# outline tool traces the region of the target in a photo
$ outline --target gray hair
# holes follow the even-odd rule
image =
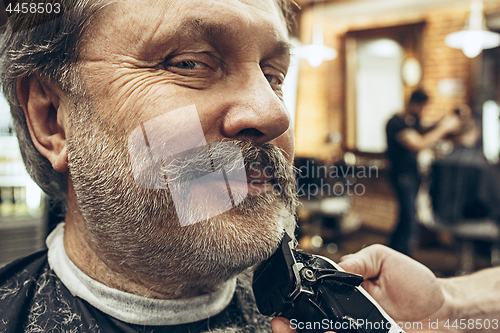
[[[70,94],[81,90],[77,78],[77,62],[89,27],[95,23],[97,13],[110,4],[112,0],[62,0],[65,10],[64,15],[52,17],[40,15],[14,14],[10,17],[5,29],[3,43],[0,47],[0,82],[4,93],[11,107],[11,112],[24,163],[29,174],[38,185],[52,200],[65,202],[66,198],[63,175],[55,171],[50,163],[35,147],[31,139],[24,113],[17,97],[17,81],[37,73],[42,75],[58,84],[62,90]],[[293,11],[292,6],[296,5],[293,0],[274,0],[289,28],[293,18]]]
[[[16,133],[18,138],[22,157],[29,174],[45,193],[54,200],[64,202],[66,198],[63,175],[55,171],[50,163],[35,147],[31,139],[24,112],[17,98],[17,82],[22,79],[34,74],[38,73],[55,82],[66,92],[71,92],[77,84],[74,72],[84,37],[96,14],[110,2],[106,0],[63,0],[61,8],[63,15],[51,17],[46,15],[13,14],[4,28],[4,39],[0,49],[0,83],[7,100],[10,105]]]
[[[295,17],[296,15],[296,11],[298,11],[302,8],[294,1],[296,0],[274,0],[275,3],[279,10],[283,20],[286,25],[288,31],[290,34],[293,30],[296,23]]]

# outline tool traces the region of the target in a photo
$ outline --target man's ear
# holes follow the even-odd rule
[[[17,82],[17,93],[18,99],[24,111],[31,138],[37,150],[50,161],[55,171],[62,173],[66,172],[68,168],[67,163],[66,132],[68,129],[68,120],[69,110],[66,95],[57,85],[37,75],[32,75],[22,79]]]

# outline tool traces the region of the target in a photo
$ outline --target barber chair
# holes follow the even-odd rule
[[[481,152],[465,148],[459,148],[447,157],[434,163],[431,169],[431,174],[427,184],[430,198],[432,209],[432,218],[423,224],[433,231],[445,231],[451,234],[459,241],[461,250],[460,259],[460,273],[469,273],[475,269],[475,259],[474,243],[478,241],[484,241],[491,244],[491,266],[500,265],[500,226],[498,222],[500,218],[500,175],[496,169],[487,163]]]

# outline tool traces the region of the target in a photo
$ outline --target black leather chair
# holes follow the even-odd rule
[[[460,267],[462,273],[468,273],[474,270],[475,266],[474,259],[475,255],[474,246],[475,241],[485,241],[491,244],[491,265],[495,266],[500,264],[500,210],[500,172],[493,166],[489,165],[480,151],[467,148],[458,148],[449,155],[433,164],[429,180],[429,193],[431,200],[433,212],[433,221],[425,226],[437,231],[446,231],[452,234],[461,244]]]

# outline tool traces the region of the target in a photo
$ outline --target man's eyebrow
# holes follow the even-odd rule
[[[221,24],[203,21],[202,19],[192,19],[184,22],[181,26],[180,31],[185,34],[194,39],[201,39],[213,44],[219,44],[229,40],[233,40],[237,38],[235,31],[230,26]],[[272,55],[280,55],[289,56],[291,51],[292,46],[286,39],[280,38],[276,42],[272,49]]]
[[[236,37],[233,31],[227,26],[220,24],[206,22],[200,19],[191,19],[187,20],[181,24],[180,32],[185,34],[194,39],[201,39],[212,43],[216,43],[222,40],[230,40]]]
[[[273,53],[279,55],[281,55],[290,56],[292,47],[292,44],[289,42],[285,40],[278,40],[273,50]]]

